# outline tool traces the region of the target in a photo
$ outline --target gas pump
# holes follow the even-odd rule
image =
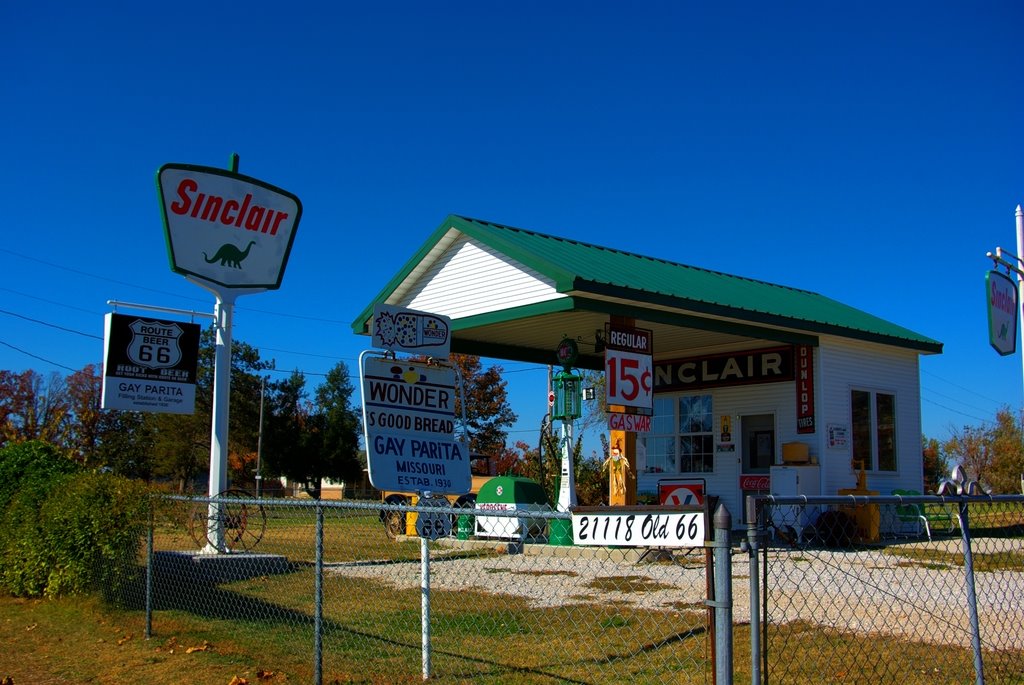
[[[582,416],[582,404],[581,377],[571,371],[578,357],[578,349],[576,343],[567,337],[560,342],[556,351],[557,359],[563,369],[552,378],[552,388],[554,395],[554,403],[552,407],[552,418],[561,420],[560,446],[561,450],[561,468],[556,510],[566,512],[577,504],[574,477],[573,450],[573,421]],[[572,529],[570,520],[552,519],[549,528],[549,543],[555,545],[573,545]]]

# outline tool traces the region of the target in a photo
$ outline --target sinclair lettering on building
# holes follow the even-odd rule
[[[228,288],[265,289],[279,288],[301,215],[301,203],[295,195],[259,180],[223,169],[183,164],[165,164],[158,170],[157,177],[167,245],[173,271]]]

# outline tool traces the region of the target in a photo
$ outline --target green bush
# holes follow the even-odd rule
[[[68,479],[63,491],[48,498],[41,508],[39,518],[49,556],[49,564],[45,590],[47,597],[86,592],[98,588],[110,590],[122,580],[131,576],[125,572],[134,567],[146,529],[148,500],[146,487],[139,482],[110,474],[86,473]]]
[[[39,596],[44,593],[49,566],[49,553],[39,515],[42,506],[53,491],[61,491],[65,482],[73,478],[69,473],[48,478],[26,478],[21,483],[21,487],[13,494],[0,520],[0,552],[2,560],[0,567],[0,583],[7,592],[16,596]]]
[[[49,446],[42,443],[25,443],[0,450],[0,502],[3,506],[0,516],[0,589],[17,596],[54,596],[84,592],[99,587],[109,591],[131,575],[124,571],[133,569],[147,524],[148,491],[143,484],[110,474],[84,472]]]
[[[10,445],[0,450],[0,513],[6,508],[16,493],[31,480],[45,483],[54,478],[81,470],[77,464],[63,455],[51,444],[40,441],[30,441]]]

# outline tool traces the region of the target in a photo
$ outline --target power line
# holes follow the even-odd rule
[[[0,313],[4,314],[56,329],[94,339],[103,340],[102,336],[91,334],[50,323],[5,310],[0,309]]]
[[[132,283],[111,278],[64,266],[12,251],[8,249],[0,247],[0,251],[23,259],[39,263],[54,268],[83,276],[124,286],[134,288],[167,296],[196,301],[205,301],[194,297],[181,295],[139,285],[136,283]]]
[[[79,371],[70,367],[50,360],[17,347],[2,340],[0,340],[0,344],[21,353],[54,366],[73,372]]]
[[[27,298],[32,299],[53,305],[93,315],[96,315],[100,312],[70,305],[65,303],[47,299],[25,293],[8,288],[0,287],[0,290],[18,295]]]
[[[191,296],[187,296],[138,285],[139,284],[123,281],[43,260],[0,247],[0,251],[20,258],[79,275],[98,280],[138,289],[166,296],[198,302],[210,303],[207,300]],[[235,311],[253,312],[262,314],[336,324],[346,324],[346,322],[339,320],[258,309],[236,306]]]
[[[989,411],[988,409],[973,405],[960,399],[960,398],[944,394],[927,387],[923,386],[921,387],[922,395],[926,393],[959,403],[965,405],[967,408],[981,412],[985,412]]]
[[[957,383],[942,377],[932,372],[922,369],[922,373],[933,377],[941,381],[949,384],[959,389],[974,395],[980,398],[995,404],[1005,404],[1005,401],[996,400]]]
[[[971,415],[966,413],[938,403],[926,398],[922,397],[922,401],[932,404],[941,408],[977,421],[984,422],[988,421],[988,419],[983,418]]]

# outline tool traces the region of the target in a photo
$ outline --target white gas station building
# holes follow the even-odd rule
[[[356,333],[369,334],[374,304],[387,304],[443,315],[451,319],[451,352],[516,361],[555,365],[554,350],[565,336],[594,344],[582,344],[576,368],[605,369],[600,339],[608,325],[651,331],[653,343],[653,415],[647,433],[613,432],[611,444],[621,443],[629,465],[624,496],[611,504],[632,504],[652,496],[671,497],[675,484],[700,488],[721,500],[739,521],[744,494],[763,490],[784,494],[834,494],[854,487],[863,468],[868,490],[885,495],[898,488],[922,491],[920,356],[941,353],[942,343],[820,294],[508,226],[453,215],[446,218],[352,324]]]

